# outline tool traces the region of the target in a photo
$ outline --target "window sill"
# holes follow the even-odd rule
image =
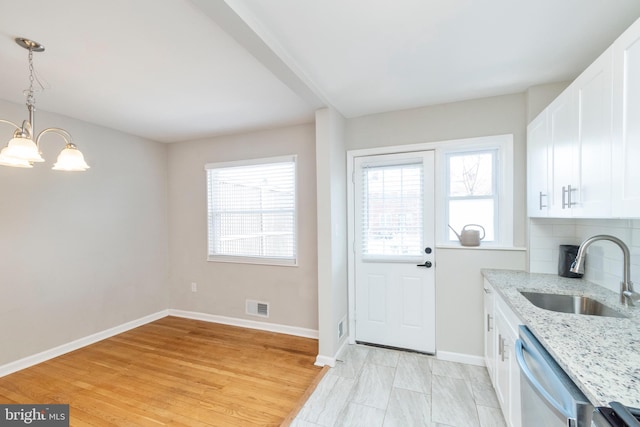
[[[210,255],[206,258],[208,262],[215,262],[230,263],[245,264],[266,265],[273,266],[298,267],[297,259],[286,259],[254,257],[226,256],[218,255]]]

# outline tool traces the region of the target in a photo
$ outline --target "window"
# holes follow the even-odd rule
[[[484,228],[486,235],[480,246],[498,246],[509,247],[513,245],[513,135],[498,135],[500,136],[483,137],[449,142],[438,147],[440,164],[441,190],[443,205],[440,211],[443,219],[439,227],[439,241],[443,243],[457,243],[458,239],[455,234],[448,226],[449,224],[458,234],[466,224],[478,224]]]
[[[293,265],[297,263],[296,248],[296,156],[288,156],[279,158],[259,159],[250,161],[206,164],[208,199],[208,260],[213,261],[241,262],[286,265]]]
[[[497,187],[497,149],[451,153],[446,154],[447,179],[446,202],[448,224],[459,233],[466,224],[477,224],[483,227],[486,233],[483,241],[488,242],[495,241],[497,236],[498,206],[499,201]],[[449,230],[449,240],[456,240],[457,238],[452,230]]]

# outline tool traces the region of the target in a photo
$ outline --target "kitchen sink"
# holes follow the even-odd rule
[[[537,307],[548,310],[558,312],[609,317],[626,318],[627,316],[595,300],[588,297],[576,295],[554,294],[520,291],[521,294]]]

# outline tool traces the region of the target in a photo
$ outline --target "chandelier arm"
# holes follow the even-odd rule
[[[66,131],[64,129],[58,128],[46,128],[39,133],[36,139],[36,145],[39,149],[40,145],[40,140],[42,136],[46,133],[54,133],[60,136],[65,140],[66,144],[67,145],[71,145],[75,147],[75,145],[71,142],[72,138],[70,134]]]
[[[1,119],[0,118],[0,122],[3,123],[9,124],[15,127],[16,129],[21,130],[22,128],[15,123],[7,120]]]

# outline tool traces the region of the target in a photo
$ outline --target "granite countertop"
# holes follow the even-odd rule
[[[571,279],[549,274],[537,274],[518,271],[483,269],[482,274],[533,333],[568,375],[585,394],[594,406],[607,406],[610,401],[619,401],[627,406],[640,407],[640,304],[628,308],[619,303],[619,294],[582,279]],[[630,318],[615,318],[554,312],[536,307],[518,292],[523,290],[548,293],[582,295],[591,297],[624,314]]]

